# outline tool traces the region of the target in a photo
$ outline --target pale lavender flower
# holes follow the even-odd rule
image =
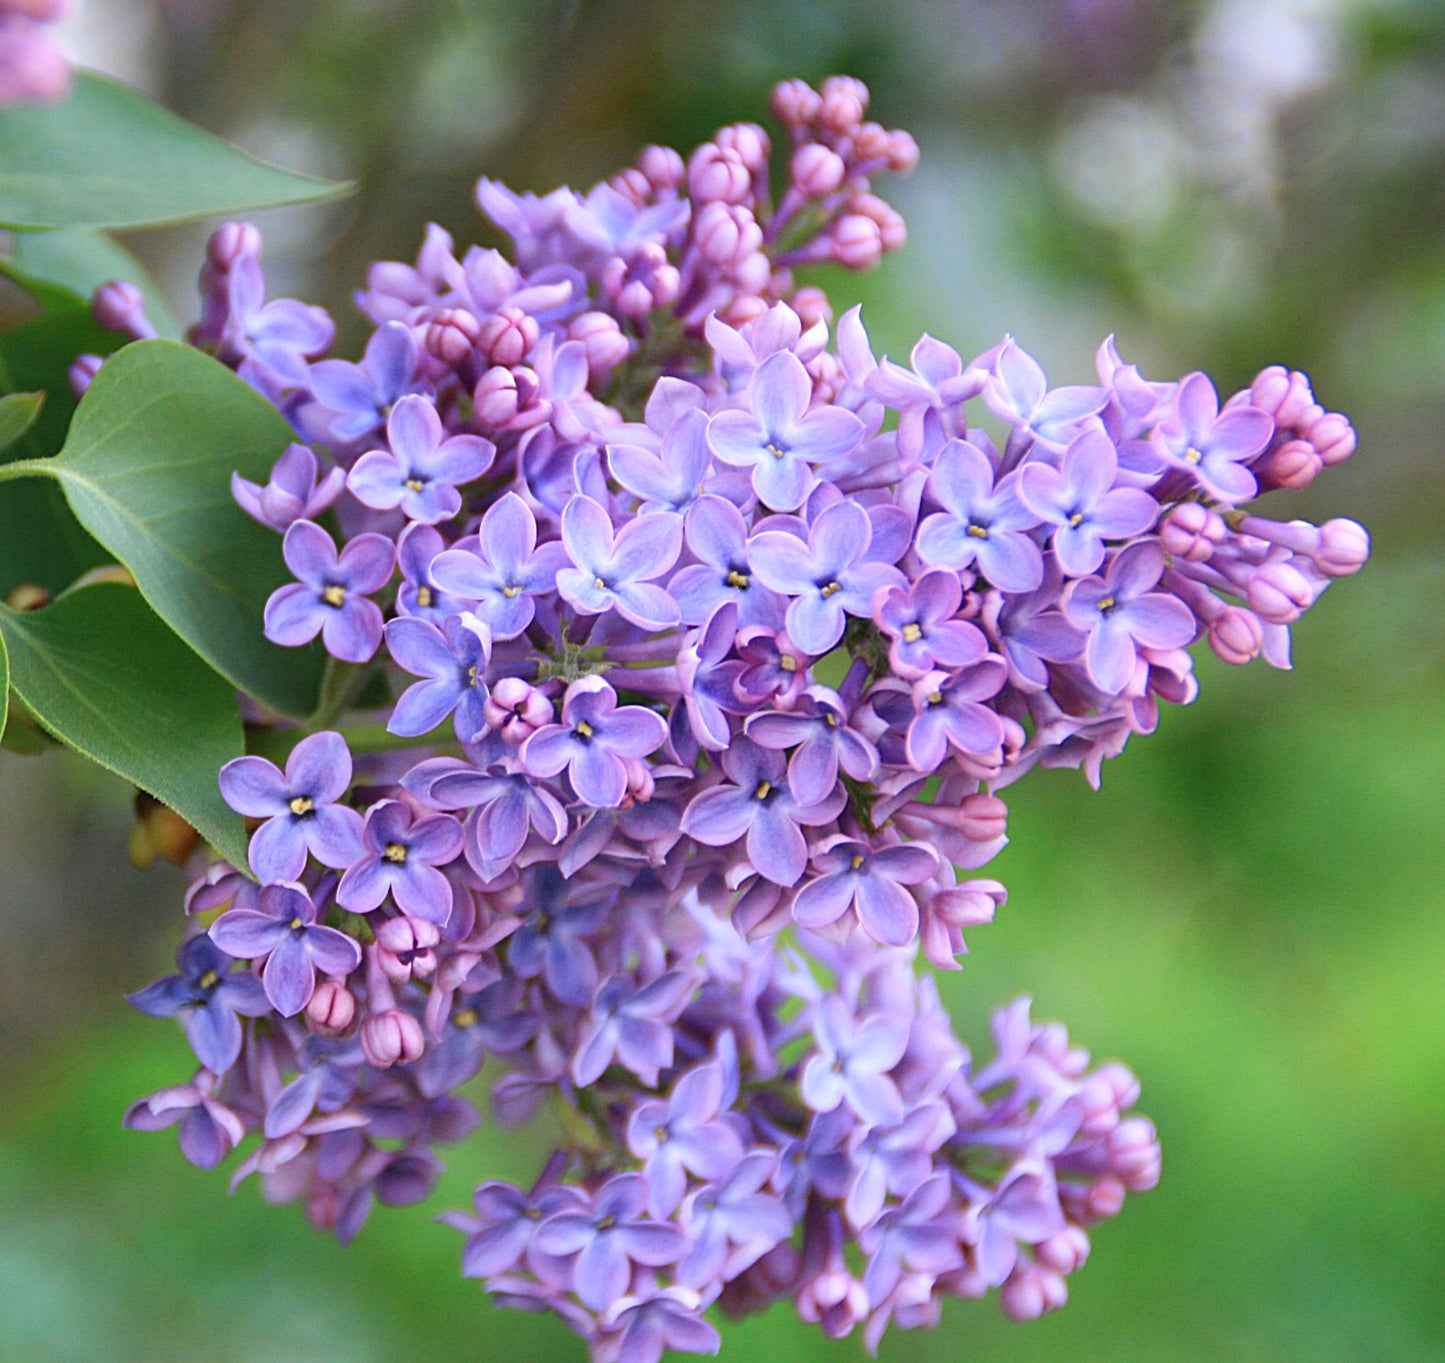
[[[455,1214],[445,1218],[455,1228],[470,1232],[462,1253],[462,1273],[464,1277],[485,1278],[508,1272],[521,1264],[533,1269],[535,1261],[534,1243],[539,1226],[548,1218],[568,1211],[583,1212],[588,1201],[580,1189],[567,1185],[541,1187],[529,1194],[512,1185],[491,1180],[478,1186],[474,1195],[475,1217]],[[560,1278],[562,1270],[555,1267],[551,1272]],[[548,1277],[547,1266],[542,1266],[542,1275]]]
[[[1155,430],[1155,447],[1173,467],[1189,472],[1208,493],[1231,505],[1255,496],[1258,486],[1254,474],[1242,465],[1264,450],[1274,432],[1274,420],[1263,410],[1250,406],[1233,406],[1220,411],[1217,392],[1207,375],[1196,372],[1179,382],[1172,411]]]
[[[316,430],[317,438],[335,444],[347,444],[369,434],[387,421],[394,404],[412,387],[419,353],[410,327],[398,322],[387,322],[372,333],[360,365],[333,359],[311,365],[308,382],[312,395],[325,412],[312,417],[308,425]]]
[[[321,731],[300,741],[288,757],[284,775],[274,764],[258,756],[244,756],[224,764],[218,778],[222,795],[233,809],[247,817],[267,820],[252,836],[248,853],[252,869],[263,881],[296,880],[305,869],[308,850],[324,865],[339,869],[348,866],[360,855],[362,819],[355,810],[337,803],[349,788],[352,775],[351,757],[344,738],[334,731]]]
[[[258,257],[247,252],[232,263],[225,276],[226,315],[218,347],[219,356],[240,364],[243,376],[257,379],[263,392],[274,389],[306,385],[309,375],[308,358],[326,351],[334,337],[335,327],[325,310],[284,298],[265,303],[265,282]]]
[[[682,1205],[681,1220],[692,1242],[687,1254],[675,1270],[679,1283],[701,1289],[712,1283],[729,1281],[791,1235],[794,1221],[780,1198],[763,1191],[777,1169],[778,1155],[771,1149],[752,1149],[724,1177],[703,1186],[687,1196]]]
[[[907,731],[906,750],[909,764],[917,771],[933,771],[943,762],[950,746],[965,754],[982,755],[990,752],[1002,742],[1005,731],[996,712],[981,703],[997,694],[1006,680],[1007,670],[1002,658],[989,653],[979,663],[951,675],[938,671],[927,673],[912,684],[915,716]]]
[[[855,1130],[850,1151],[853,1174],[844,1207],[851,1225],[861,1229],[875,1220],[884,1207],[888,1193],[903,1198],[926,1181],[934,1170],[934,1154],[958,1129],[946,1103],[934,1100],[912,1108],[899,1126]]]
[[[668,586],[685,623],[698,624],[721,603],[730,600],[737,604],[739,624],[743,627],[760,626],[781,630],[788,601],[757,578],[750,565],[747,524],[733,502],[710,494],[699,497],[688,511],[683,525],[687,546],[698,562],[684,567],[674,574]]]
[[[860,1235],[860,1242],[870,1258],[863,1281],[871,1308],[879,1306],[889,1297],[906,1270],[938,1275],[963,1266],[962,1245],[954,1216],[950,1216],[951,1189],[947,1174],[939,1172],[913,1190],[900,1206],[885,1211]]]
[[[614,538],[613,525],[604,507],[592,498],[581,494],[568,501],[561,515],[562,538],[574,567],[562,568],[556,575],[557,591],[580,613],[594,616],[613,609],[642,630],[660,630],[676,624],[680,618],[677,605],[666,591],[651,581],[666,572],[678,558],[682,542],[682,517],[666,512],[651,513],[626,521]]]
[[[963,620],[955,619],[963,600],[963,589],[957,572],[946,569],[929,569],[908,585],[888,587],[876,596],[872,612],[874,621],[890,640],[889,660],[897,675],[912,679],[936,668],[960,668],[976,663],[987,651],[987,642],[977,627]]]
[[[607,446],[608,466],[617,482],[640,499],[642,512],[657,511],[685,512],[700,497],[711,463],[711,457],[707,441],[707,417],[699,408],[691,408],[673,421],[662,438],[660,451],[656,453],[642,446],[626,442],[609,442]]]
[[[745,726],[746,736],[766,749],[794,749],[788,763],[788,783],[795,797],[804,805],[828,800],[837,781],[839,768],[859,783],[870,780],[877,772],[879,757],[875,746],[861,733],[850,726],[844,701],[828,687],[813,685],[805,689],[792,709],[751,715]]]
[[[973,1246],[981,1276],[991,1286],[999,1286],[1009,1276],[1018,1260],[1018,1243],[1037,1244],[1062,1230],[1065,1225],[1049,1165],[1040,1160],[1022,1160],[1009,1170],[987,1201],[974,1204],[966,1215],[962,1231],[964,1239]]]
[[[793,903],[793,917],[803,927],[824,929],[852,909],[864,931],[882,945],[901,946],[913,941],[920,921],[917,900],[905,887],[921,885],[936,873],[938,855],[925,844],[913,842],[874,850],[862,842],[842,837],[827,840],[811,859],[819,875],[800,889]]]
[[[817,1113],[831,1112],[844,1101],[857,1116],[871,1125],[895,1125],[903,1120],[906,1111],[897,1087],[888,1074],[901,1060],[907,1047],[909,1025],[906,1018],[877,1010],[858,1019],[842,998],[835,995],[825,995],[813,1015],[813,1029],[818,1048],[804,1064],[800,1081],[801,1097]]]
[[[585,940],[599,930],[606,915],[606,904],[601,899],[569,903],[566,898],[566,885],[555,865],[542,864],[532,874],[530,882],[531,910],[508,942],[508,966],[520,977],[527,980],[542,974],[550,991],[564,1003],[583,1009],[593,1001],[597,977],[596,961]]]
[[[302,647],[320,634],[328,652],[342,661],[363,663],[372,657],[382,638],[383,618],[380,608],[366,597],[386,584],[393,572],[396,549],[385,535],[365,532],[349,540],[338,556],[332,536],[314,522],[299,519],[290,526],[283,542],[283,557],[298,582],[277,589],[268,599],[264,614],[265,636],[273,642],[288,647]]]
[[[335,503],[346,485],[346,470],[332,467],[318,483],[318,462],[315,454],[306,444],[290,444],[273,467],[268,481],[263,487],[233,473],[231,483],[232,496],[239,506],[259,522],[283,533],[298,519],[313,520]]]
[[[697,1292],[683,1285],[674,1285],[618,1298],[603,1311],[601,1325],[608,1332],[606,1357],[618,1363],[658,1363],[667,1349],[697,1354],[717,1354],[722,1344],[716,1328],[702,1315],[704,1302]]]
[[[436,727],[449,714],[454,713],[454,728],[459,741],[465,743],[477,739],[486,727],[483,709],[489,694],[484,677],[490,658],[492,641],[487,625],[468,611],[448,618],[441,629],[423,619],[409,617],[394,619],[385,625],[385,635],[390,656],[407,672],[425,679],[412,685],[399,697],[387,725],[388,731],[405,736],[419,736]]]
[[[366,506],[378,510],[400,509],[410,520],[432,524],[452,518],[461,509],[462,499],[456,487],[475,480],[490,468],[496,449],[490,441],[471,435],[447,435],[433,401],[415,393],[398,400],[388,414],[386,432],[390,450],[373,450],[362,455],[352,467],[346,483],[351,493]]]
[[[379,907],[389,892],[402,913],[438,924],[445,924],[452,910],[453,895],[450,883],[437,867],[451,861],[461,850],[463,840],[462,825],[446,813],[416,819],[409,807],[401,801],[383,800],[368,810],[362,835],[365,851],[362,857],[347,869],[336,890],[337,904],[351,912],[366,913]]]
[[[692,633],[678,655],[678,681],[684,700],[684,710],[695,742],[710,751],[723,751],[733,739],[729,715],[743,713],[746,707],[738,701],[735,685],[747,665],[740,660],[729,658],[737,636],[738,607],[730,601],[724,601],[713,609],[698,630]],[[675,727],[672,736],[675,745],[681,740]]]
[[[720,1119],[725,1099],[725,1082],[721,1067],[714,1061],[690,1068],[677,1081],[667,1101],[647,1100],[636,1106],[628,1121],[626,1136],[629,1151],[642,1162],[642,1173],[648,1184],[648,1209],[653,1216],[664,1220],[676,1210],[684,1197],[689,1172],[702,1180],[721,1180],[743,1157],[743,1147],[735,1131]]]
[[[294,1016],[306,1007],[313,993],[317,969],[331,976],[346,976],[361,963],[361,951],[357,942],[346,934],[318,923],[315,904],[303,886],[288,881],[265,886],[260,893],[258,910],[233,909],[220,916],[210,929],[211,939],[225,952],[242,959],[266,959],[261,978],[268,997],[282,1017]]]
[[[419,618],[441,628],[449,617],[476,608],[476,599],[446,591],[432,577],[434,562],[446,549],[446,543],[439,531],[429,525],[413,521],[397,541],[397,562],[404,579],[397,591],[396,608],[399,616]]]
[[[1071,386],[1049,389],[1042,367],[1010,338],[999,349],[993,370],[983,388],[983,398],[993,412],[1032,436],[1047,448],[1061,450],[1077,436],[1105,406],[1109,395],[1101,388],[1090,386]]]

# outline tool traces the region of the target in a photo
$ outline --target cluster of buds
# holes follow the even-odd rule
[[[1017,1003],[996,1018],[997,1058],[976,1065],[914,960],[956,970],[965,930],[990,921],[1006,891],[978,872],[1008,841],[1002,789],[1037,766],[1099,767],[1197,690],[1187,646],[1204,638],[1221,658],[1288,665],[1289,627],[1332,579],[1361,567],[1369,542],[1353,521],[1276,523],[1244,508],[1261,489],[1301,484],[1353,445],[1347,421],[1316,406],[1303,376],[1272,368],[1224,403],[1205,374],[1150,382],[1103,343],[1094,384],[1050,388],[1039,364],[1010,336],[972,360],[926,335],[904,365],[875,356],[856,308],[840,319],[831,349],[827,300],[791,280],[794,262],[877,258],[854,249],[867,219],[881,251],[903,235],[867,178],[914,161],[912,139],[865,122],[866,90],[842,78],[780,87],[773,108],[791,132],[790,185],[770,212],[767,135],[750,124],[725,129],[687,159],[659,147],[589,194],[520,195],[483,180],[478,202],[513,239],[515,260],[428,232],[416,264],[378,263],[358,301],[376,327],[359,363],[325,357],[334,327],[320,309],[266,297],[254,228],[222,227],[208,251],[196,341],[233,366],[287,415],[297,436],[265,485],[234,480],[238,504],[277,533],[294,579],[269,600],[263,630],[283,647],[312,642],[360,670],[356,695],[391,699],[315,734],[252,723],[260,749],[221,769],[221,793],[253,823],[248,871],[214,862],[195,877],[178,971],[132,997],[148,1013],[183,1017],[201,1072],[131,1108],[132,1127],[179,1125],[183,1152],[207,1168],[258,1136],[239,1168],[346,1240],[373,1207],[425,1197],[439,1167],[435,1147],[466,1135],[477,1116],[455,1091],[493,1059],[495,1115],[507,1124],[554,1103],[569,1135],[527,1190],[487,1180],[464,1216],[463,1268],[506,1303],[555,1310],[605,1360],[653,1363],[664,1349],[715,1350],[707,1307],[742,1313],[785,1298],[832,1335],[936,1323],[942,1298],[997,1290],[1004,1311],[1022,1319],[1060,1305],[1096,1224],[1158,1178],[1158,1146],[1126,1069],[1099,1067]],[[99,304],[140,335],[145,319],[113,286]],[[999,443],[975,423],[981,405],[1008,431]]]

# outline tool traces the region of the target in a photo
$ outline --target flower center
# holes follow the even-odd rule
[[[1097,604],[1097,609],[1102,613],[1107,613],[1114,608],[1117,604],[1116,598],[1112,595],[1107,595],[1099,600]]]
[[[424,609],[432,607],[433,602],[433,590],[427,585],[418,586],[416,593],[416,604]]]
[[[966,535],[978,539],[988,539],[988,532],[986,527],[971,522],[967,527]]]
[[[770,454],[776,459],[780,460],[786,455],[786,447],[782,446],[781,442],[774,440],[770,440],[764,447],[766,452]]]
[[[826,599],[842,590],[841,585],[837,580],[830,580],[825,583],[819,584],[821,596]]]
[[[408,850],[406,846],[397,842],[390,842],[385,845],[382,855],[384,860],[394,864],[400,865],[406,862],[408,854]]]
[[[1080,511],[1076,511],[1068,518],[1068,524],[1070,528],[1077,528],[1085,519],[1084,514]]]
[[[904,625],[902,632],[902,637],[906,643],[914,643],[919,641],[923,636],[923,630],[919,624],[913,622]]]
[[[936,690],[927,696],[927,703],[931,706],[936,706],[942,704],[944,700],[943,694],[940,690]]]
[[[573,733],[576,738],[584,743],[591,740],[595,732],[592,726],[585,720],[580,720],[574,728]]]
[[[321,591],[321,598],[324,603],[333,608],[340,608],[344,603],[346,595],[346,588],[339,584],[329,584]]]
[[[407,489],[418,493],[424,490],[425,484],[425,480],[415,476],[405,480],[404,485]]]
[[[502,587],[501,591],[504,597],[508,599],[513,599],[522,593],[523,589],[519,586],[510,584]],[[600,578],[596,580],[598,586],[604,586]]]
[[[453,1017],[453,1024],[460,1029],[466,1029],[475,1026],[480,1020],[479,1015],[474,1008],[464,1008],[456,1012]]]
[[[754,792],[754,798],[760,801],[765,801],[773,791],[773,787],[769,781],[761,780],[758,784]]]
[[[857,871],[862,868],[866,859],[864,855],[860,854],[856,854],[852,856],[850,864],[853,871]]]
[[[313,812],[315,807],[314,800],[308,796],[295,796],[289,802],[289,808],[294,816],[301,817]]]
[[[305,923],[301,917],[298,915],[293,917],[288,926],[290,930],[294,932],[304,929]]]
[[[730,587],[738,589],[747,589],[750,584],[749,576],[735,568],[731,568],[725,578],[725,584]]]
[[[796,672],[798,665],[797,659],[791,655],[785,654],[781,654],[779,660],[779,667],[786,672]]]
[[[594,580],[594,587],[599,590],[608,590],[608,584],[602,577],[598,576]]]
[[[202,976],[198,982],[200,988],[204,990],[209,991],[215,987],[220,981],[220,976],[214,969],[208,969]]]
[[[1190,446],[1185,451],[1183,456],[1184,460],[1192,465],[1197,465],[1202,461],[1203,455],[1197,448]]]

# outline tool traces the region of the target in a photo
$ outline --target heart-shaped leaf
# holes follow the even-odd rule
[[[88,72],[78,72],[70,96],[56,104],[9,107],[0,113],[0,226],[19,228],[95,227],[108,228],[137,227],[339,197],[351,187],[271,167],[174,116],[132,89]]]
[[[245,867],[247,841],[242,820],[222,801],[216,779],[220,766],[245,750],[234,690],[168,630],[132,587],[104,584],[76,590],[39,611],[19,612],[0,606],[0,632],[9,656],[9,684],[34,717],[60,740],[162,800],[194,826],[232,863]]]

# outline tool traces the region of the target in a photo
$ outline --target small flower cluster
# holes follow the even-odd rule
[[[1302,486],[1354,447],[1349,423],[1315,404],[1304,375],[1271,368],[1223,404],[1207,376],[1150,382],[1103,343],[1096,384],[1055,388],[1012,337],[972,360],[926,335],[904,365],[876,357],[855,308],[830,347],[827,299],[791,278],[796,263],[871,264],[904,235],[869,178],[914,162],[912,139],[865,121],[867,91],[838,78],[779,87],[773,105],[792,142],[785,190],[772,205],[765,132],[730,126],[687,158],[659,147],[589,194],[519,195],[484,179],[477,201],[515,242],[515,261],[429,230],[416,264],[376,264],[358,303],[376,327],[359,363],[325,357],[334,329],[322,310],[266,296],[255,229],[232,223],[210,241],[194,340],[234,367],[287,415],[297,435],[264,486],[236,478],[235,500],[282,539],[293,581],[267,603],[265,636],[288,647],[317,639],[355,674],[339,732],[250,725],[263,749],[222,769],[221,792],[252,824],[250,873],[216,862],[194,882],[187,908],[210,926],[181,947],[178,972],[132,997],[145,1012],[184,1018],[201,1072],[131,1108],[132,1127],[176,1125],[188,1158],[212,1167],[249,1133],[261,1137],[239,1168],[346,1240],[373,1206],[424,1197],[439,1166],[433,1146],[464,1136],[477,1117],[455,1093],[491,1058],[500,1121],[555,1103],[570,1135],[531,1190],[482,1183],[462,1261],[503,1302],[557,1311],[607,1361],[717,1348],[706,1306],[742,1313],[785,1297],[832,1335],[936,1323],[942,1297],[998,1290],[1006,1312],[1024,1318],[1061,1304],[1094,1225],[1158,1177],[1158,1148],[1128,1071],[1088,1061],[1018,1003],[996,1019],[997,1058],[976,1067],[913,959],[956,970],[966,928],[990,921],[1005,888],[973,877],[1007,842],[1002,788],[1037,766],[1099,767],[1196,690],[1186,646],[1202,638],[1224,659],[1288,665],[1289,627],[1332,579],[1361,567],[1369,541],[1353,521],[1275,523],[1241,507],[1261,490]],[[96,301],[111,326],[147,334],[138,294],[110,284]],[[979,405],[1004,425],[1002,442],[975,424]]]
[[[0,108],[21,103],[48,102],[61,98],[69,89],[71,77],[70,64],[54,46],[44,26],[63,19],[69,0],[0,0]]]

